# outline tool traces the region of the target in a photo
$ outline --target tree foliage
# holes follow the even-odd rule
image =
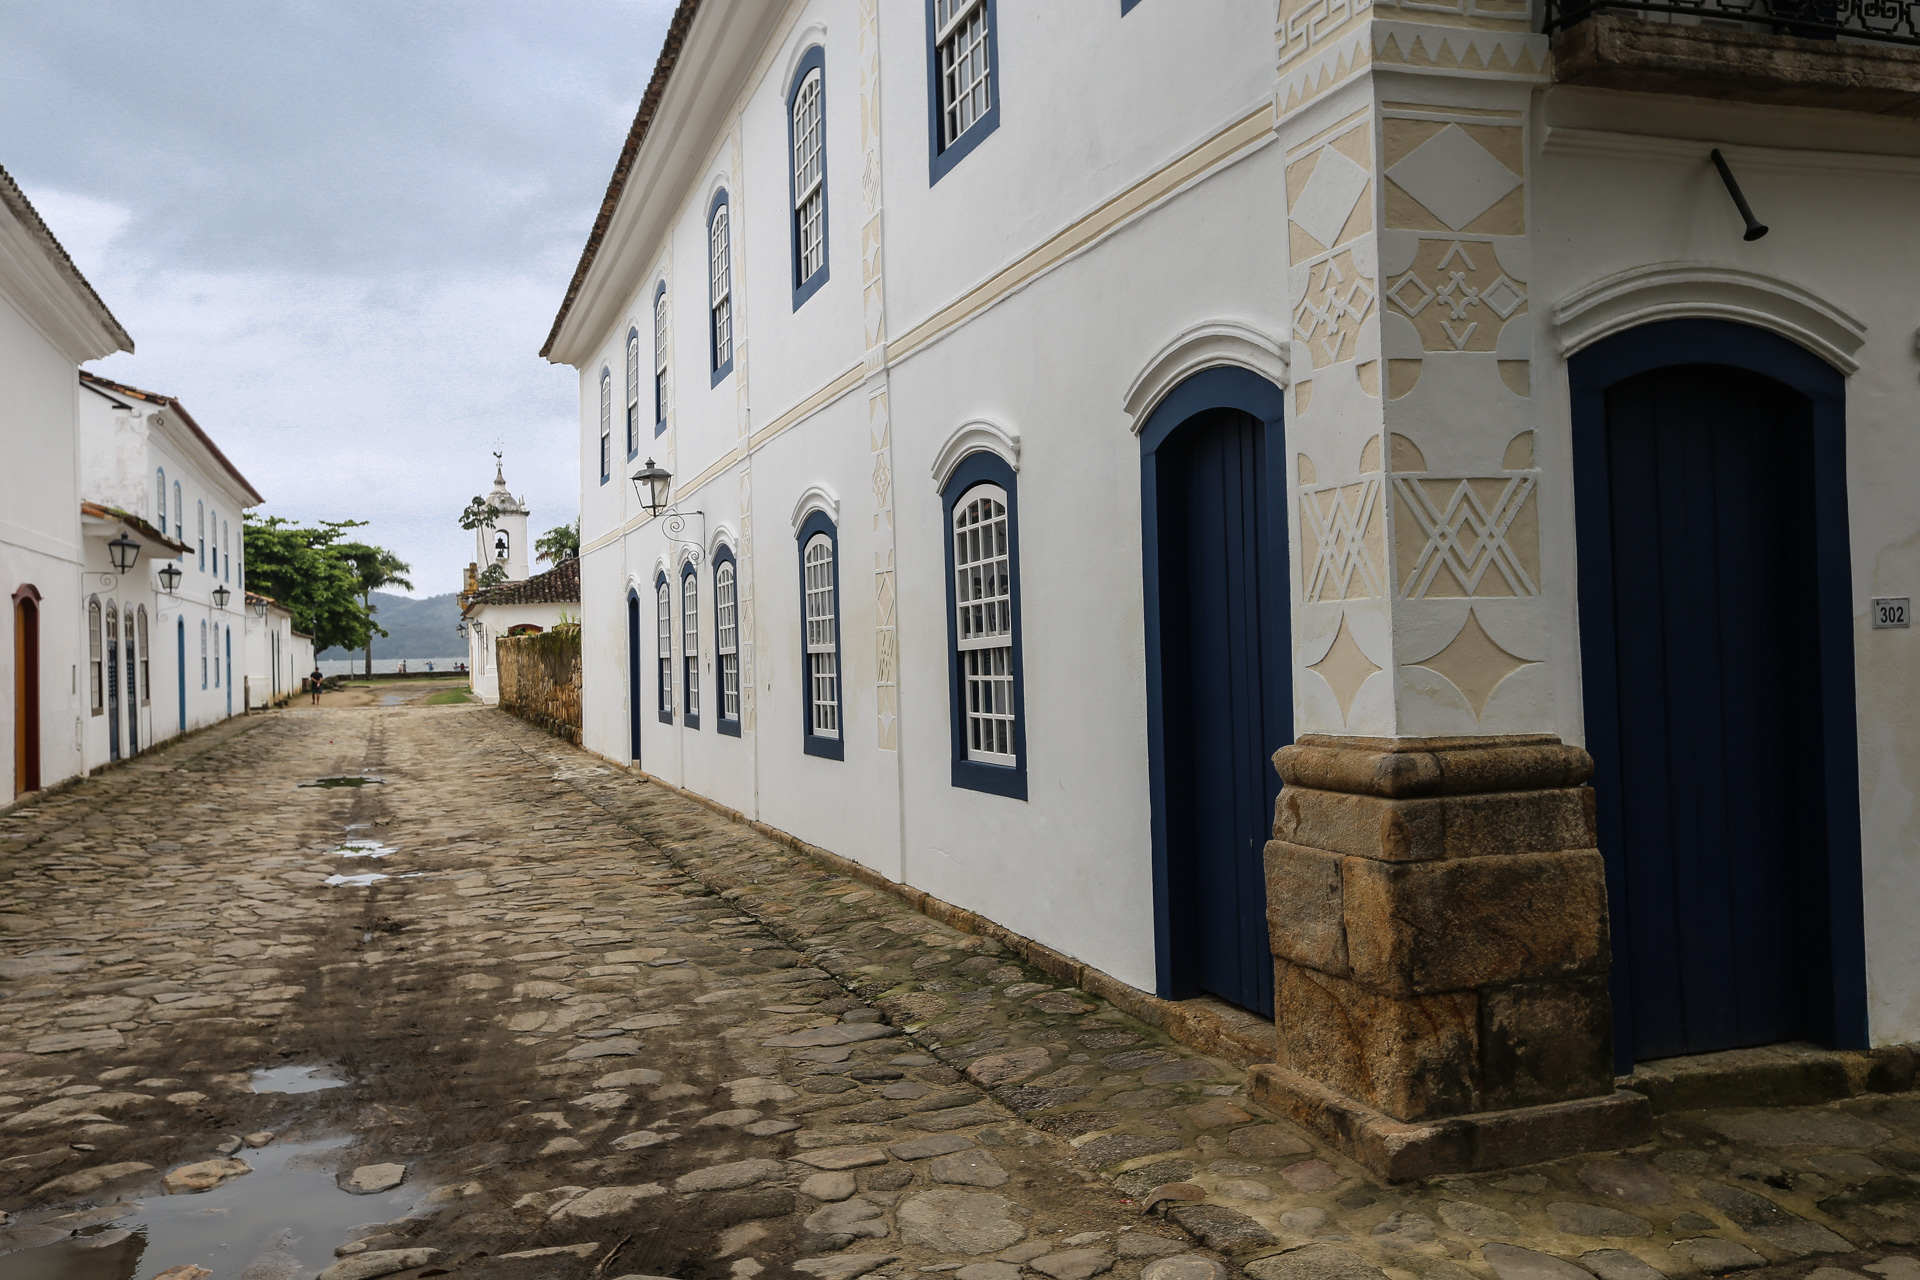
[[[481,589],[503,584],[507,581],[507,574],[506,567],[498,562],[488,564],[486,568],[477,575],[476,586]]]
[[[369,675],[372,671],[372,655],[371,634],[377,634],[384,638],[390,634],[371,619],[378,609],[371,602],[371,592],[394,585],[410,592],[414,586],[405,575],[410,572],[410,566],[387,549],[358,542],[343,542],[336,548],[353,566],[360,585],[362,603],[370,618],[370,636],[365,644],[365,669]]]
[[[281,517],[248,517],[243,520],[246,589],[275,599],[293,614],[293,627],[314,637],[316,649],[364,647],[378,627],[373,623],[362,571],[352,551],[359,551],[361,563],[367,559],[365,552],[381,550],[347,540],[348,531],[366,524],[362,521],[324,521],[314,527],[297,525]],[[396,560],[400,572],[407,568]]]
[[[541,562],[550,562],[556,565],[564,561],[578,556],[580,544],[580,522],[578,518],[573,522],[551,529],[539,537],[535,543],[536,559]]]
[[[476,494],[459,516],[460,527],[469,530],[495,525],[503,512],[499,507]]]

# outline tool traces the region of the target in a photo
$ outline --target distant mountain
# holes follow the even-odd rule
[[[461,661],[466,658],[466,645],[455,629],[460,617],[457,594],[449,593],[420,599],[376,591],[370,596],[375,608],[375,621],[391,634],[385,638],[375,635],[372,648],[375,659],[400,658],[409,660],[446,659]],[[360,658],[365,651],[332,648],[317,656],[324,660]]]

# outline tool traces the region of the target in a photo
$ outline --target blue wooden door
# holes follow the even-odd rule
[[[121,759],[120,709],[120,686],[116,616],[110,607],[106,617],[107,634],[105,664],[107,689],[107,714],[110,760]]]
[[[641,660],[641,621],[640,602],[637,593],[630,591],[627,602],[628,658],[628,698],[630,742],[630,758],[637,763],[641,758],[641,703],[642,699]]]
[[[1826,817],[1822,786],[1815,541],[1806,534],[1812,509],[1813,441],[1811,402],[1788,386],[1751,371],[1699,363],[1656,369],[1622,380],[1605,393],[1608,545],[1603,563],[1583,538],[1582,572],[1610,565],[1612,628],[1611,681],[1589,682],[1588,717],[1605,749],[1596,752],[1601,842],[1614,888],[1610,905],[1617,987],[1626,998],[1618,1036],[1636,1060],[1806,1038],[1827,972],[1822,956]]]
[[[1269,475],[1269,424],[1239,409],[1217,408],[1195,415],[1180,425],[1157,452],[1160,671],[1168,880],[1175,893],[1175,945],[1184,952],[1185,985],[1270,1016],[1273,1003],[1263,857],[1279,786],[1270,755],[1291,739],[1284,525],[1275,505],[1285,494]]]
[[[179,731],[185,733],[187,726],[187,691],[186,636],[183,618],[177,621],[177,642],[176,649],[178,669],[178,709]]]

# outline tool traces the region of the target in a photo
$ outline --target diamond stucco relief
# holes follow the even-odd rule
[[[1449,124],[1387,170],[1388,177],[1451,229],[1459,231],[1521,185],[1523,179],[1456,124]]]
[[[1308,288],[1295,314],[1295,337],[1308,346],[1314,368],[1322,367],[1352,357],[1361,323],[1371,311],[1374,302],[1373,281],[1359,272],[1350,251],[1344,251],[1310,268]]]
[[[1382,593],[1385,518],[1379,477],[1370,476],[1357,483],[1309,490],[1300,494],[1302,575],[1304,596],[1310,602],[1379,597]]]
[[[1368,657],[1353,638],[1343,612],[1334,640],[1323,657],[1307,669],[1320,676],[1330,687],[1340,709],[1343,724],[1349,719],[1351,707],[1361,687],[1369,677],[1382,669]]]
[[[1503,272],[1491,242],[1421,238],[1412,267],[1385,287],[1383,294],[1389,303],[1412,322],[1425,351],[1494,352],[1505,324],[1528,309],[1526,285]]]
[[[1366,169],[1331,146],[1321,150],[1291,215],[1292,221],[1324,248],[1334,247],[1370,181]]]
[[[1504,649],[1486,631],[1477,616],[1477,611],[1470,609],[1467,619],[1452,641],[1437,653],[1422,661],[1404,664],[1435,672],[1452,684],[1466,699],[1476,719],[1480,719],[1487,703],[1499,685],[1516,671],[1537,661],[1521,658]]]

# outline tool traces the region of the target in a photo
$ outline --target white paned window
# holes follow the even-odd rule
[[[626,356],[626,391],[627,395],[626,434],[626,448],[629,456],[635,454],[639,448],[638,413],[640,376],[639,371],[640,342],[637,328],[630,328]]]
[[[102,620],[101,606],[97,598],[92,598],[88,605],[90,688],[91,699],[90,708],[92,715],[102,714],[104,702]]]
[[[796,282],[803,284],[817,273],[825,263],[824,222],[822,95],[822,72],[816,69],[807,74],[794,98],[792,112],[794,210],[798,264]]]
[[[204,500],[197,503],[198,564],[201,571],[206,571],[206,516]]]
[[[696,723],[699,712],[699,637],[697,573],[686,573],[682,579],[682,618],[685,714],[689,723]]]
[[[156,523],[163,536],[167,534],[169,528],[167,498],[167,488],[164,469],[158,469],[157,474],[157,518]]]
[[[610,370],[603,368],[600,387],[599,428],[599,470],[601,483],[607,483],[611,474],[611,452],[610,445],[612,386]]]
[[[722,562],[715,571],[716,616],[716,640],[720,685],[720,716],[727,720],[738,720],[740,716],[739,662],[735,568],[731,562]]]
[[[212,533],[211,568],[212,576],[218,579],[220,575],[220,547],[219,534],[220,520],[216,510],[212,515],[210,526]]]
[[[173,524],[177,536],[184,542],[184,511],[181,485],[177,480],[173,486]]]
[[[232,567],[231,562],[232,550],[230,526],[228,522],[222,520],[222,572],[223,580],[230,582],[232,577]]]
[[[819,737],[838,738],[837,603],[834,582],[834,551],[832,541],[824,534],[815,534],[804,549],[806,658],[809,684],[810,732]]]
[[[993,92],[989,62],[988,23],[988,0],[935,0],[935,44],[939,75],[942,149],[952,144],[990,108]]]
[[[654,363],[655,369],[654,392],[654,418],[657,428],[665,422],[666,400],[668,316],[667,296],[663,287],[656,295],[654,310]]]
[[[199,630],[200,648],[200,659],[202,670],[202,686],[203,690],[209,687],[208,648],[208,624],[203,620],[200,624]]]
[[[137,612],[137,637],[139,660],[139,697],[142,705],[150,702],[150,661],[148,631],[148,616],[144,605],[140,605]]]
[[[729,208],[723,202],[714,212],[709,234],[711,331],[713,368],[716,372],[730,364],[732,357],[731,286]]]
[[[662,720],[670,719],[673,711],[672,690],[672,654],[671,599],[668,585],[663,581],[657,586],[657,634],[658,656],[657,670],[658,688],[657,707]]]
[[[212,657],[213,679],[213,684],[216,688],[221,685],[220,638],[219,629],[216,623],[213,632],[213,653]]]
[[[1012,644],[1012,603],[1007,496],[998,486],[983,485],[970,490],[954,511],[956,636],[963,689],[967,755],[969,760],[1009,766],[1015,764]]]

